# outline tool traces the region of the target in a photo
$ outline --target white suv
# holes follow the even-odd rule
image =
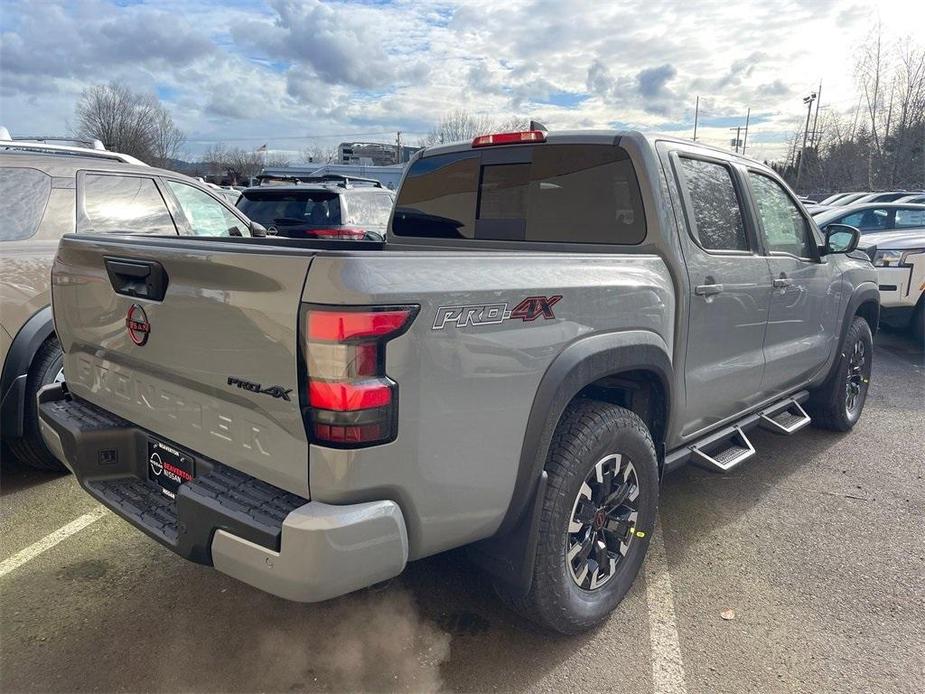
[[[881,307],[881,319],[885,322],[910,326],[915,337],[921,343],[925,338],[925,228],[874,234],[862,237],[861,245],[877,268]]]

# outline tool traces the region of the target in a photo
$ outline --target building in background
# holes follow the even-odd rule
[[[364,165],[387,166],[406,163],[420,147],[403,146],[399,147],[393,144],[366,142],[343,142],[338,145],[338,164],[355,164]]]

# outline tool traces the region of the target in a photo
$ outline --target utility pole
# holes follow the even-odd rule
[[[812,145],[818,150],[818,132],[817,128],[819,111],[821,102],[821,82],[820,82],[817,93],[817,97],[815,114],[813,119],[812,138]]]
[[[817,93],[813,92],[808,96],[803,99],[803,103],[807,105],[807,114],[804,132],[803,143],[798,164],[795,187],[799,189],[799,186],[803,164],[805,158],[807,139],[809,132],[809,125],[812,112],[812,106],[817,97]]]
[[[745,126],[745,131],[743,139],[742,148],[742,153],[744,156],[746,148],[748,132],[750,117],[750,106],[747,111],[746,121]]]
[[[401,165],[402,161],[401,138],[401,131],[397,131],[396,146],[396,163]]]
[[[697,95],[695,105],[695,117],[694,122],[693,141],[697,141],[697,132],[699,112],[699,97]]]

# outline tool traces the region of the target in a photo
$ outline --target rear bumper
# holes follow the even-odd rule
[[[384,500],[345,506],[333,506],[301,498],[190,451],[176,447],[196,460],[197,477],[178,488],[175,501],[163,495],[158,485],[148,479],[147,443],[151,434],[110,413],[67,394],[66,385],[60,384],[44,387],[38,395],[40,427],[48,448],[72,471],[83,488],[108,508],[181,556],[195,562],[208,565],[260,589],[293,601],[313,602],[332,598],[395,576],[403,570],[408,557],[408,541],[403,517],[396,503]]]

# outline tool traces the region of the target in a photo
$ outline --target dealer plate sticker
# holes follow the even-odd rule
[[[176,493],[182,483],[193,479],[195,472],[195,462],[193,458],[160,441],[148,440],[148,477],[160,486],[163,493],[170,498],[175,498]]]

